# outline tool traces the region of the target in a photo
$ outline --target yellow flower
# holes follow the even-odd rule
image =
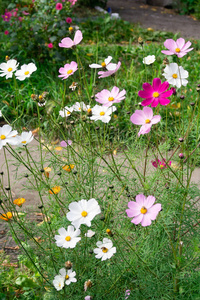
[[[17,199],[16,199],[12,202],[15,204],[19,206],[20,208],[25,201],[26,201],[25,198],[19,198]]]
[[[74,167],[76,165],[73,164],[69,164],[71,165],[66,165],[62,167],[62,169],[68,172],[72,172],[71,171]]]
[[[52,194],[58,194],[60,192],[61,188],[60,186],[56,186],[50,189],[52,190],[49,190],[49,193]]]
[[[2,214],[0,215],[0,219],[7,221],[12,218],[12,213],[10,212],[5,213],[7,214]]]

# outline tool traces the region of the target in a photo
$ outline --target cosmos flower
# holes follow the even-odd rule
[[[71,165],[66,165],[62,167],[62,169],[68,172],[71,172],[72,170],[75,166],[74,164],[69,164]]]
[[[24,146],[31,142],[33,139],[34,138],[32,132],[30,131],[28,132],[22,132],[20,137],[19,135],[18,138],[18,142],[17,146]]]
[[[167,168],[167,166],[171,166],[171,161],[168,161],[167,165],[166,163],[166,159],[164,159],[161,161],[158,159],[154,160],[156,161],[151,161],[152,165],[156,168],[160,167],[160,169]]]
[[[77,72],[78,67],[76,66],[78,66],[76,62],[73,61],[69,64],[65,64],[63,68],[62,66],[59,70],[59,73],[62,74],[57,76],[61,78],[63,79],[63,80],[68,78],[69,76],[73,75],[76,70]]]
[[[64,286],[64,282],[65,278],[61,275],[57,275],[54,277],[53,284],[54,286],[57,291],[58,291],[62,290]]]
[[[189,40],[186,44],[185,41],[183,38],[180,38],[176,40],[176,42],[172,39],[168,39],[164,42],[164,46],[169,50],[163,50],[161,51],[162,53],[167,55],[171,55],[175,54],[176,56],[180,58],[184,56],[189,52],[193,50],[193,48],[188,48],[191,46],[191,42]]]
[[[60,186],[54,186],[56,187],[52,187],[49,191],[50,194],[58,194],[60,192],[61,188]]]
[[[71,48],[76,45],[80,43],[83,38],[82,33],[80,30],[77,30],[74,37],[74,40],[70,39],[72,38],[67,37],[61,40],[61,43],[59,43],[59,47],[70,48]]]
[[[116,252],[116,247],[113,247],[113,244],[111,240],[107,238],[104,238],[103,241],[104,242],[98,241],[96,244],[98,248],[96,248],[92,251],[97,255],[94,256],[98,259],[102,259],[100,260],[103,261],[111,258]]]
[[[99,205],[97,201],[93,198],[89,200],[88,201],[83,199],[78,202],[73,202],[69,204],[69,208],[70,212],[68,212],[66,216],[69,221],[71,221],[72,225],[73,225],[77,228],[79,228],[81,224],[85,224],[89,227],[91,226],[91,222],[95,216],[102,212]]]
[[[21,66],[21,69],[16,71],[15,75],[18,80],[22,81],[26,79],[27,78],[29,78],[32,73],[37,70],[37,68],[35,64],[33,63],[28,63],[30,64],[25,64]]]
[[[8,220],[12,218],[12,213],[10,212],[5,213],[7,214],[0,214],[0,219],[1,219],[5,221],[10,221]]]
[[[164,76],[168,83],[179,88],[182,86],[186,86],[188,82],[189,81],[185,79],[188,78],[188,71],[184,70],[182,66],[178,66],[178,64],[176,63],[170,63],[165,67],[164,72],[162,75]]]
[[[149,65],[153,63],[154,63],[155,59],[155,55],[149,55],[143,59],[143,64]]]
[[[113,57],[109,56],[100,64],[95,64],[97,63],[91,64],[88,66],[91,68],[103,68],[109,70],[115,70],[117,66],[117,64],[113,63],[111,63],[112,58]]]
[[[153,110],[149,107],[144,107],[143,110],[136,110],[130,118],[131,122],[136,125],[142,125],[138,134],[139,137],[141,134],[145,134],[149,133],[153,124],[157,124],[161,119],[161,117],[162,116],[158,115],[153,116]]]
[[[137,225],[141,222],[141,225],[145,227],[151,225],[151,221],[156,219],[156,218],[158,214],[160,210],[161,212],[161,204],[159,203],[153,205],[155,201],[156,200],[154,196],[148,196],[147,198],[142,194],[140,194],[136,196],[136,202],[131,200],[128,204],[129,209],[126,210],[127,216],[133,218],[131,222]]]
[[[86,110],[90,109],[90,106],[85,104],[84,102],[76,102],[73,106],[73,110],[76,111],[88,111]]]
[[[12,16],[12,13],[6,10],[4,15],[2,15],[3,20],[7,22],[9,22]]]
[[[111,91],[105,89],[95,95],[95,100],[100,103],[104,106],[108,107],[113,105],[113,103],[118,103],[122,101],[125,97],[126,91],[124,89],[120,92],[118,87],[114,86]]]
[[[75,271],[72,271],[72,269],[70,269],[66,271],[65,267],[64,269],[63,267],[59,272],[62,277],[63,275],[64,281],[65,279],[65,284],[68,285],[72,282],[77,282],[77,281],[76,277],[75,279],[76,273]]]
[[[56,3],[56,10],[61,10],[63,8],[62,3]]]
[[[60,146],[63,147],[71,146],[72,144],[72,140],[70,140],[64,141],[64,140],[60,142]]]
[[[68,24],[72,23],[72,20],[69,16],[67,19],[66,17],[66,21]]]
[[[59,115],[62,117],[69,117],[73,111],[73,106],[71,107],[65,106],[64,109],[59,111]]]
[[[0,128],[0,149],[8,143],[12,145],[17,145],[18,141],[17,132],[16,130],[12,131],[12,127],[11,126],[6,124],[7,125],[5,125],[1,127]]]
[[[141,104],[142,106],[146,106],[151,104],[151,107],[156,107],[159,103],[162,105],[166,105],[170,103],[170,100],[166,98],[169,97],[172,95],[173,91],[171,90],[165,91],[168,89],[169,85],[170,84],[166,81],[162,83],[161,84],[161,80],[159,78],[155,78],[153,79],[153,83],[152,87],[149,83],[144,83],[142,87],[143,87],[144,90],[140,90],[138,93],[139,97],[144,98],[146,99],[144,100],[143,100]]]
[[[48,46],[48,48],[52,49],[53,47],[53,43],[49,43]]]
[[[88,238],[90,238],[95,235],[95,232],[89,229],[87,232],[86,234],[85,232],[85,236]]]
[[[15,59],[11,59],[9,60],[5,63],[1,63],[0,66],[0,75],[1,77],[6,76],[6,79],[11,78],[12,78],[14,72],[16,71],[19,64]]]
[[[55,235],[56,244],[58,247],[67,248],[75,248],[76,244],[81,240],[81,237],[77,237],[80,235],[80,230],[78,229],[74,230],[74,226],[70,225],[69,225],[66,231],[65,227],[64,229],[63,227],[59,229],[58,230],[59,235]]]
[[[121,66],[121,62],[119,60],[118,64],[117,64],[115,69],[106,71],[102,71],[98,72],[98,75],[101,75],[97,78],[103,78],[108,77],[116,73],[120,67]]]
[[[15,199],[13,202],[14,204],[20,207],[21,207],[24,202],[26,202],[25,198],[17,198],[19,199]]]
[[[92,109],[92,117],[91,115],[90,119],[95,121],[100,120],[104,123],[108,123],[110,121],[112,112],[116,111],[116,107],[114,106],[110,107],[95,105]]]

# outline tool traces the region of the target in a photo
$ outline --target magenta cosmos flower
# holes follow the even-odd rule
[[[160,167],[160,169],[167,168],[167,166],[171,166],[171,161],[168,161],[167,165],[166,163],[166,159],[164,159],[161,161],[157,158],[156,160],[152,161],[151,160],[152,165],[156,168]]]
[[[183,38],[180,38],[176,40],[176,42],[172,39],[168,39],[164,42],[164,46],[169,50],[163,50],[161,51],[162,53],[167,55],[171,55],[175,54],[176,55],[180,58],[182,57],[192,50],[194,49],[192,48],[188,48],[191,46],[191,42],[189,40],[186,44],[185,41]]]
[[[66,21],[68,24],[72,23],[72,20],[69,16],[67,19],[66,17]]]
[[[74,37],[74,40],[70,39],[72,38],[67,37],[61,40],[61,43],[59,43],[59,47],[70,48],[80,43],[83,38],[82,33],[80,30],[77,30]]]
[[[112,104],[121,102],[125,97],[126,91],[124,89],[120,92],[118,87],[114,86],[111,91],[105,89],[95,95],[96,99],[95,100],[100,103],[104,105],[103,106],[109,107],[113,105]]]
[[[56,10],[61,10],[63,8],[62,3],[57,3],[56,6]]]
[[[149,107],[144,107],[143,110],[136,110],[130,118],[131,122],[136,125],[142,125],[138,134],[139,137],[142,134],[146,134],[150,132],[151,128],[152,125],[157,123],[161,120],[161,116],[159,115],[157,115],[153,116],[153,110]]]
[[[159,212],[162,208],[160,203],[153,205],[155,201],[155,197],[153,196],[148,196],[147,198],[142,194],[140,194],[136,196],[136,202],[132,201],[131,200],[128,204],[129,209],[126,210],[127,216],[133,218],[131,222],[137,225],[141,222],[141,225],[145,227],[151,225],[151,220],[155,220]]]
[[[97,78],[103,78],[108,77],[112,75],[117,72],[121,65],[121,62],[119,61],[115,69],[113,70],[104,71],[100,71],[99,70],[98,75],[101,75]]]
[[[173,91],[171,90],[165,91],[168,89],[169,85],[170,84],[166,81],[162,83],[161,84],[161,80],[159,78],[155,78],[153,79],[153,83],[152,87],[149,83],[144,83],[142,87],[143,87],[143,90],[140,90],[138,93],[139,97],[144,98],[146,99],[144,100],[143,100],[141,104],[142,106],[146,106],[151,104],[151,107],[156,107],[159,103],[162,105],[168,105],[170,102],[170,100],[166,98],[169,97],[173,94]]]
[[[73,61],[69,64],[65,64],[63,68],[62,66],[59,70],[59,73],[62,74],[57,76],[60,77],[63,79],[67,79],[71,74],[72,76],[77,69],[78,69],[77,64],[77,63]]]

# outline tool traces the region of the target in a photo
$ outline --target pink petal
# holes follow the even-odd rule
[[[151,107],[155,107],[159,104],[160,100],[160,96],[159,98],[152,98],[154,99],[151,104]]]
[[[167,50],[163,50],[160,52],[166,55],[173,55],[174,53],[174,52]]]
[[[59,47],[70,48],[74,45],[73,40],[72,42],[71,38],[68,37],[63,39],[62,39],[60,44],[59,42]]]
[[[167,91],[162,93],[161,97],[170,97],[173,93],[173,89],[172,91],[171,89]]]
[[[133,201],[130,201],[128,204],[129,209],[126,210],[126,212],[128,216],[128,217],[132,217],[136,216],[140,214],[140,210],[141,208],[139,204]]]
[[[149,107],[144,107],[143,110],[145,118],[145,121],[147,119],[151,120],[153,116],[153,110]]]
[[[137,125],[141,125],[145,124],[145,120],[144,116],[143,111],[136,110],[130,118],[130,120],[133,124]]]
[[[146,202],[146,197],[142,194],[138,194],[136,197],[136,201],[141,207],[144,206],[145,200]]]
[[[150,132],[151,128],[151,124],[146,124],[142,126],[141,127],[139,133],[138,131],[138,136],[140,136],[142,134],[146,134]]]
[[[135,224],[136,225],[138,225],[142,220],[144,215],[142,214],[141,214],[137,216],[132,219],[131,222]]]
[[[114,86],[111,91],[112,96],[115,98],[116,98],[116,97],[119,93],[119,88],[115,86]]]
[[[153,81],[153,87],[154,91],[158,91],[161,84],[161,82],[160,78],[154,78]]]
[[[151,220],[149,215],[148,214],[147,212],[145,215],[144,213],[144,216],[141,222],[141,225],[144,227],[151,225]]]
[[[176,42],[177,46],[176,48],[180,48],[181,52],[182,50],[182,49],[185,44],[185,40],[183,38],[179,38],[179,40],[178,38]]]
[[[153,92],[153,90],[152,86],[148,83],[144,83],[143,86],[142,86],[145,91],[151,93]]]
[[[152,125],[153,124],[157,124],[159,121],[160,123],[161,117],[160,115],[157,115],[153,116],[153,118],[151,120]]]
[[[80,30],[77,30],[74,37],[74,44],[76,45],[80,43],[83,38],[82,33]]]
[[[173,39],[168,39],[164,42],[164,46],[171,51],[173,51],[173,55],[176,48],[177,48],[176,43]]]
[[[148,98],[142,101],[141,104],[142,106],[146,106],[151,104],[154,99],[153,97],[149,98]]]
[[[147,215],[150,215],[148,216],[152,219],[150,220],[155,220],[159,212],[159,210],[160,212],[162,208],[160,203],[158,203],[154,205],[148,209]]]
[[[146,199],[145,206],[148,210],[149,212],[149,208],[152,207],[153,203],[154,205],[155,200],[156,200],[154,196],[148,196]]]
[[[166,98],[162,97],[159,99],[161,105],[168,105],[170,102],[170,100]]]
[[[163,93],[164,91],[168,89],[169,85],[170,84],[166,81],[164,81],[160,86],[160,87],[158,91],[159,93]]]
[[[189,41],[182,47],[181,51],[185,51],[190,49],[187,49],[191,46],[191,42]],[[191,49],[193,49],[192,47]]]
[[[141,90],[138,92],[138,96],[142,98],[146,98],[144,99],[152,97],[152,92],[154,91],[149,92]]]

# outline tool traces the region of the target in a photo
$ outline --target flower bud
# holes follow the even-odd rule
[[[65,261],[65,265],[66,269],[71,269],[72,268],[72,264],[71,261],[67,261],[66,263]]]
[[[184,158],[184,154],[183,153],[179,153],[179,158],[182,159]]]
[[[138,43],[142,45],[143,45],[143,40],[140,36],[138,39]]]
[[[179,142],[183,142],[185,140],[183,138],[179,138]]]

